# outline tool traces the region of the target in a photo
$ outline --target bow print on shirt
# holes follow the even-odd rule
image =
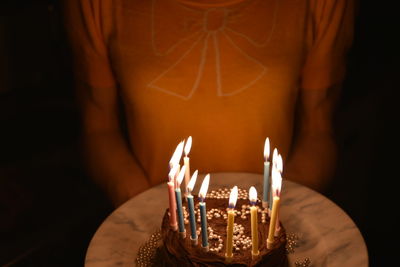
[[[260,79],[267,71],[267,67],[251,54],[251,50],[265,48],[269,42],[274,31],[278,7],[278,0],[256,0],[251,4],[242,8],[239,13],[226,7],[220,8],[211,8],[193,11],[187,8],[180,9],[188,11],[189,15],[176,15],[168,19],[168,12],[175,12],[162,5],[165,0],[153,0],[152,6],[151,23],[152,43],[154,53],[161,57],[168,57],[172,63],[153,80],[147,86],[186,100],[190,99],[195,93],[203,79],[206,68],[212,71],[217,96],[231,96],[243,91],[250,87]],[[166,34],[166,30],[172,34]],[[261,25],[265,21],[265,26]]]

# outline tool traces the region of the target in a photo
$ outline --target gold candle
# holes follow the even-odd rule
[[[275,232],[277,215],[279,207],[280,199],[277,195],[273,199],[272,212],[269,229],[269,232],[267,242],[267,248],[270,249],[272,248],[274,241],[274,234]]]
[[[233,249],[233,237],[234,217],[235,215],[234,210],[236,203],[238,195],[238,190],[237,186],[234,186],[231,191],[229,201],[228,219],[227,226],[227,230],[226,249],[225,258],[227,262],[231,262],[233,255],[232,251]]]
[[[257,219],[258,213],[258,209],[255,204],[256,204],[257,200],[257,192],[254,186],[252,186],[249,191],[249,198],[251,205],[252,205],[250,209],[251,219],[251,224],[252,244],[252,256],[255,257],[259,255],[258,242],[258,217]]]
[[[184,165],[186,168],[184,184],[184,188],[186,189],[189,183],[190,179],[190,161],[188,155],[190,151],[192,143],[192,138],[190,135],[186,142],[184,149],[184,155],[185,153],[184,160]],[[187,198],[188,194],[187,190],[185,190],[185,194],[184,192],[185,198]]]
[[[273,196],[272,212],[270,221],[268,237],[267,242],[267,248],[270,249],[273,247],[276,225],[277,221],[277,217],[279,210],[280,198],[280,194],[282,182],[281,174],[277,169],[273,169],[272,176],[272,184],[273,190],[275,193],[274,198]]]

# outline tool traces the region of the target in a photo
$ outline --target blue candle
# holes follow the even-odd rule
[[[193,196],[191,193],[194,187],[198,174],[198,170],[196,170],[193,174],[187,186],[186,192],[187,192],[188,209],[189,211],[189,218],[191,233],[191,241],[192,239],[194,245],[197,245],[197,241],[198,239],[196,229],[196,224],[194,208],[194,201]]]
[[[177,206],[178,222],[178,228],[180,233],[184,233],[185,231],[184,221],[182,205],[182,201],[181,192],[180,188],[176,188],[175,190],[175,194]]]
[[[187,197],[188,203],[189,215],[189,219],[191,231],[191,238],[192,240],[196,240],[198,239],[196,229],[196,225],[194,209],[194,200],[192,195],[188,195]]]
[[[264,208],[268,208],[269,201],[270,195],[270,164],[269,159],[270,147],[269,138],[266,138],[264,148],[264,170],[263,189],[263,198],[262,205]]]
[[[180,185],[183,179],[183,177],[185,173],[185,166],[180,170],[176,183],[177,181],[177,186],[175,189],[175,194],[177,206],[178,222],[178,226],[179,232],[183,238],[186,236],[186,232],[184,224],[184,220],[182,202],[182,198],[181,194]]]
[[[207,226],[206,207],[206,203],[201,201],[199,204],[201,217],[201,225],[202,243],[202,247],[204,248],[208,248],[208,237]]]
[[[200,204],[199,202],[201,221],[201,226],[202,242],[202,246],[207,252],[209,248],[208,242],[207,221],[206,203],[204,201],[207,193],[210,177],[208,173],[204,179],[199,192],[199,196]]]
[[[264,162],[264,172],[263,191],[263,203],[262,203],[264,208],[268,207],[268,205],[270,201],[270,162],[266,161],[268,162]]]

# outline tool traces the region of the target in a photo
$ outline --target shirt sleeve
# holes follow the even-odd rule
[[[108,2],[99,0],[64,0],[63,7],[66,31],[70,42],[73,55],[75,78],[94,88],[114,87],[116,84],[109,58],[103,26],[104,16],[108,15],[100,13],[106,8],[100,6],[102,2]]]
[[[344,79],[346,68],[346,55],[352,43],[353,36],[355,0],[315,0],[310,2],[310,15],[308,19],[308,26],[306,39],[307,45],[307,52],[302,72],[301,85],[303,89],[309,89],[314,90],[325,89],[339,83]]]

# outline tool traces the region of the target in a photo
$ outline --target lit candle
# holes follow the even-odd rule
[[[269,206],[268,201],[269,203],[270,197],[270,163],[269,159],[270,153],[270,144],[268,136],[265,141],[264,150],[264,172],[263,191],[263,199],[262,204],[263,208],[268,208]]]
[[[250,210],[251,216],[251,224],[252,244],[252,256],[255,257],[259,255],[258,242],[258,217],[257,219],[258,213],[258,208],[256,207],[257,197],[257,192],[254,186],[252,186],[249,191],[249,198],[251,206]]]
[[[197,245],[198,241],[198,239],[196,229],[196,223],[194,209],[194,201],[193,196],[191,193],[194,187],[198,174],[198,170],[196,170],[193,174],[187,186],[187,190],[188,194],[187,196],[189,215],[189,219],[191,231],[191,239],[194,245]]]
[[[187,188],[190,178],[190,163],[188,155],[190,151],[192,143],[192,138],[190,135],[186,142],[184,149],[184,155],[185,153],[184,160],[184,166],[186,166],[185,178],[184,183],[184,188],[187,189]],[[189,196],[187,190],[185,190],[185,197]]]
[[[169,162],[169,166],[171,170],[175,165],[179,165],[180,160],[182,155],[184,146],[184,142],[182,140],[177,146]]]
[[[278,170],[282,178],[283,168],[283,160],[281,154],[278,154],[277,166],[277,170]],[[276,222],[277,220],[275,231],[275,236],[276,238],[279,234],[281,227],[280,229],[279,216],[279,210],[277,213],[277,217]],[[281,190],[281,188],[279,191],[280,194]],[[276,192],[275,193],[276,195]]]
[[[178,175],[176,181],[175,195],[177,206],[178,222],[179,232],[182,238],[185,238],[186,236],[186,232],[184,224],[184,220],[182,204],[182,198],[180,186],[184,176],[185,172],[185,166],[183,166]]]
[[[176,201],[174,193],[175,185],[175,174],[177,170],[176,166],[170,170],[168,177],[169,177],[169,181],[167,184],[168,188],[169,202],[169,218],[170,226],[173,231],[177,231],[178,230],[176,212]]]
[[[205,199],[206,197],[209,184],[210,176],[211,175],[207,174],[204,179],[199,192],[199,200],[200,200],[199,204],[201,219],[201,226],[202,242],[202,246],[207,252],[209,249],[208,239],[207,222],[207,216]]]
[[[270,249],[272,248],[275,240],[274,235],[275,237],[275,232],[280,202],[280,193],[282,182],[281,174],[280,173],[277,169],[273,169],[272,176],[272,188],[275,194],[273,198],[272,212],[270,221],[268,237],[267,242],[267,248]]]
[[[277,168],[278,162],[277,164],[278,158],[278,151],[276,147],[273,152],[272,163],[272,168],[271,173]],[[271,216],[272,205],[273,201],[273,194],[272,192],[269,195],[269,203],[268,207],[269,211],[269,215]],[[270,187],[271,191],[272,191],[272,185],[270,185]]]
[[[182,155],[184,146],[184,142],[182,140],[177,146],[170,160],[169,165],[170,169],[171,169],[175,166],[177,166],[177,170],[175,173],[175,178],[174,176],[175,185],[174,183],[175,188],[177,187],[176,182],[177,175],[179,174],[180,170],[180,162]]]
[[[233,246],[233,236],[234,216],[234,211],[238,195],[238,190],[237,186],[234,186],[231,191],[229,201],[228,217],[227,230],[226,247],[225,260],[228,262],[232,261],[233,253],[232,254]]]

